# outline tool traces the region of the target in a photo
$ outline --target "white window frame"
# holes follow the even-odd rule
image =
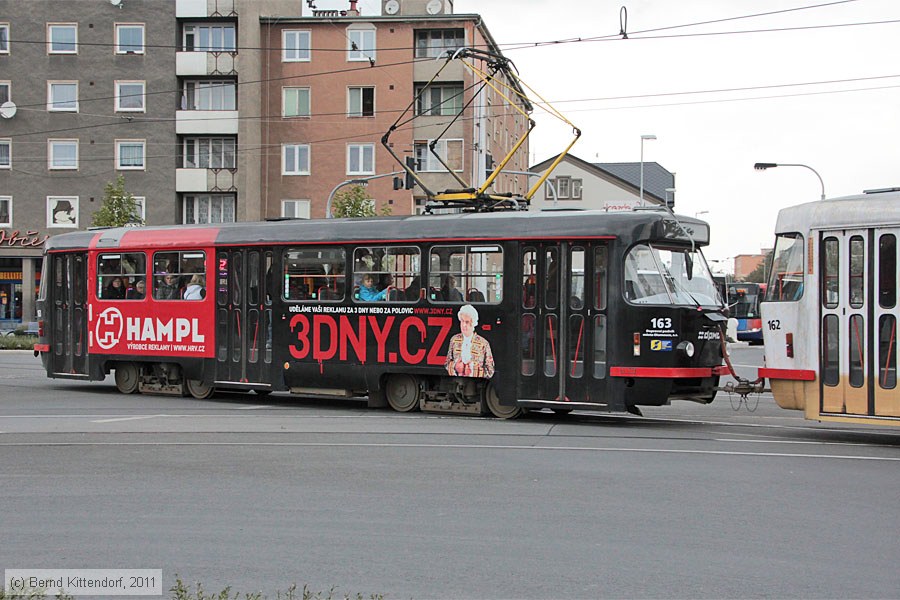
[[[428,147],[432,140],[425,141],[416,141],[414,144],[414,149],[420,145],[424,145],[424,149],[422,155],[423,160],[419,160],[417,172],[446,172],[444,166],[433,156]],[[455,172],[463,172],[465,168],[464,139],[443,139],[438,141],[435,147],[438,154],[449,164],[447,149],[449,143],[459,144],[460,164],[458,169],[454,169]],[[418,160],[418,154],[416,156]]]
[[[234,137],[218,136],[212,136],[206,137],[192,136],[184,139],[182,149],[182,168],[211,169],[237,169],[236,153],[237,149],[237,141]]]
[[[310,219],[311,209],[311,200],[305,199],[283,199],[281,202],[281,216],[287,218]],[[292,207],[290,211],[288,209],[288,207]],[[288,214],[290,212],[293,214]]]
[[[47,81],[47,110],[51,112],[79,112],[79,81]],[[54,101],[54,90],[58,86],[73,86],[75,91],[74,106],[59,106],[57,105],[67,104],[69,101],[61,102]]]
[[[311,30],[283,30],[282,35],[282,62],[309,62],[311,59]]]
[[[197,194],[188,194],[183,197],[182,204],[182,224],[197,224],[227,222],[235,222],[236,206],[236,198],[234,194],[195,193]],[[199,216],[199,204],[203,199],[207,199],[208,205],[207,221],[196,221]],[[191,221],[187,221],[188,211],[188,202],[193,205],[192,213],[195,218]],[[222,220],[212,220],[213,212],[215,212],[224,219]],[[224,221],[225,216],[231,216],[231,221]],[[225,206],[225,201],[229,202],[230,206]],[[217,207],[212,205],[216,203],[220,204]]]
[[[79,226],[79,196],[47,196],[46,206],[47,216],[47,228],[73,228],[77,229]],[[55,222],[52,209],[57,207],[56,203],[61,201],[68,201],[73,212],[74,220],[72,223],[59,223]]]
[[[374,61],[376,58],[376,42],[377,44],[376,29],[372,26],[367,27],[358,27],[348,28],[347,33],[347,62]],[[353,49],[355,43],[357,50]]]
[[[146,112],[146,82],[141,80],[117,80],[115,83],[115,112]],[[139,98],[140,102],[140,107],[136,108],[122,106],[122,100],[123,96],[130,100]],[[128,93],[130,94],[122,94],[122,86],[140,86],[140,94]]]
[[[146,154],[146,140],[142,139],[117,139],[115,142],[115,166],[116,170],[137,170],[141,171],[146,170],[147,157]],[[122,165],[122,159],[121,152],[124,146],[137,147],[141,147],[141,165]]]
[[[0,161],[0,169],[6,170],[11,169],[12,157],[12,142],[10,138],[0,138],[0,147],[6,147],[6,162]]]
[[[284,86],[282,89],[282,118],[310,118],[311,114],[311,88],[303,86]],[[306,94],[308,109],[308,114],[288,114],[287,110],[288,108],[288,102],[287,95],[290,90],[297,90],[298,92],[305,90]]]
[[[0,54],[10,54],[10,42],[9,38],[10,30],[10,24],[7,22],[0,22]]]
[[[416,30],[414,38],[415,44],[415,58],[434,58],[443,57],[448,50],[454,50],[461,47],[465,47],[465,41],[466,35],[464,29],[455,27],[449,28],[425,29]],[[453,37],[452,41],[457,41],[460,43],[452,44],[448,44],[448,38]],[[457,39],[454,35],[461,32],[463,38]]]
[[[0,227],[11,227],[13,222],[13,197],[8,195],[0,196],[0,203],[7,203],[7,220],[0,220]],[[0,215],[3,215],[2,211],[0,211]]]
[[[375,174],[375,144],[369,143],[353,143],[347,145],[347,175],[366,175]],[[359,164],[359,169],[353,170],[351,166],[354,159],[354,155]],[[371,165],[365,164],[367,151],[370,155]]]
[[[576,200],[581,200],[583,191],[583,179],[579,178],[573,178],[571,185],[571,199]]]
[[[348,117],[354,118],[375,117],[375,86],[350,86],[348,89],[348,106],[347,113]],[[372,100],[372,114],[364,114],[364,97],[367,90],[371,90]]]
[[[446,82],[432,85],[425,89],[425,93],[419,98],[419,95],[424,84],[416,84],[414,88],[416,99],[415,114],[419,116],[455,116],[462,111],[465,100],[465,85],[460,82]],[[439,94],[439,100],[433,102],[435,94]]]
[[[141,221],[140,225],[146,223],[146,197],[142,196],[132,196],[136,206],[138,215]],[[137,223],[134,224],[137,225]]]
[[[6,100],[0,97],[0,105],[4,102],[12,99],[11,96],[11,81],[7,80],[0,80],[0,89],[5,88],[6,90]]]
[[[181,110],[217,111],[222,110],[233,111],[237,109],[237,96],[236,81],[218,80],[207,81],[189,80],[184,82]]]
[[[562,200],[566,200],[570,199],[571,195],[571,178],[567,176],[562,176],[557,178],[556,179],[556,185],[557,195],[558,199]]]
[[[78,54],[78,27],[77,23],[47,23],[47,46],[48,54]],[[54,47],[57,43],[54,39],[54,34],[57,29],[62,30],[70,29],[74,31],[74,44],[72,49],[55,49]],[[62,44],[67,44],[70,42],[59,42]]]
[[[145,52],[145,25],[141,23],[115,23],[115,53],[121,55],[127,55],[131,54],[138,55],[143,55]],[[126,29],[132,29],[139,30],[141,35],[140,46],[135,50],[126,49],[121,38],[121,32]],[[129,43],[128,48],[132,47]]]
[[[48,170],[77,170],[79,165],[79,139],[48,139]],[[57,164],[58,159],[57,152],[63,148],[74,148],[74,164]]]
[[[295,143],[282,144],[282,175],[288,176],[301,175],[310,175],[311,155],[311,148],[309,144]],[[305,153],[305,165],[302,159]]]
[[[237,52],[237,27],[231,23],[188,23],[183,26],[182,33],[182,47],[184,51],[201,52]],[[201,46],[200,41],[203,30],[207,30],[206,36],[208,40],[208,46]],[[225,35],[225,31],[231,29],[232,35],[231,43],[226,43]],[[216,35],[215,30],[221,30],[221,35],[218,45],[215,39]],[[193,39],[190,48],[188,42],[189,37]]]

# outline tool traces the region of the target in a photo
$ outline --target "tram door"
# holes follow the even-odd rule
[[[871,346],[873,328],[872,289],[870,285],[871,231],[861,230],[845,230],[822,233],[821,244],[822,286],[820,294],[822,312],[821,335],[822,393],[821,412],[826,413],[857,415],[870,415],[870,406],[872,365]]]
[[[268,249],[234,249],[218,252],[216,256],[217,281],[216,290],[216,329],[217,381],[247,384],[271,384],[272,347],[272,300],[270,286],[265,285],[272,266],[272,251]]]
[[[523,287],[522,302],[520,380],[519,398],[560,402],[603,403],[602,382],[606,376],[607,245],[603,243],[561,242],[522,247]]]
[[[87,304],[86,299],[87,265],[87,255],[83,253],[53,254],[53,273],[52,306],[45,305],[44,310],[52,311],[52,350],[52,372],[68,374],[87,374]],[[51,315],[45,315],[46,320]]]

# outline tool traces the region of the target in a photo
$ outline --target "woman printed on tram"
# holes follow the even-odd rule
[[[470,304],[466,304],[460,308],[457,315],[460,322],[460,333],[451,338],[445,363],[445,368],[449,375],[484,378],[491,378],[496,370],[490,344],[486,339],[474,332],[478,322],[478,311]]]
[[[202,300],[205,296],[205,277],[201,274],[194,274],[184,292],[183,299],[188,300]]]
[[[145,298],[146,292],[146,285],[144,279],[139,278],[135,283],[133,288],[129,289],[126,294],[126,299],[141,300]]]
[[[121,277],[115,275],[112,279],[103,293],[103,299],[126,299],[126,290]]]

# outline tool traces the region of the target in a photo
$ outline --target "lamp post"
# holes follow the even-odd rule
[[[326,205],[326,218],[334,218],[332,214],[332,203],[335,195],[340,188],[349,185],[359,185],[366,186],[369,181],[377,179],[401,174],[404,171],[396,171],[394,172],[347,180],[340,183],[335,186],[329,195]]]
[[[643,134],[640,136],[641,142],[640,167],[640,189],[639,194],[641,207],[644,207],[644,160],[643,156],[644,140],[656,140],[657,136],[653,134]]]
[[[707,210],[702,210],[704,211],[699,211],[694,213],[695,218],[699,217],[699,215],[707,214],[710,212]]]
[[[765,163],[759,162],[754,164],[754,169],[759,170],[765,170],[777,167],[803,167],[813,172],[819,180],[821,187],[821,201],[826,199],[824,183],[821,177],[817,171],[808,165],[795,163]]]

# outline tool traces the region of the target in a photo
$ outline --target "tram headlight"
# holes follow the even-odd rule
[[[676,348],[689,358],[693,357],[695,353],[695,347],[693,343],[689,341],[682,341]]]

